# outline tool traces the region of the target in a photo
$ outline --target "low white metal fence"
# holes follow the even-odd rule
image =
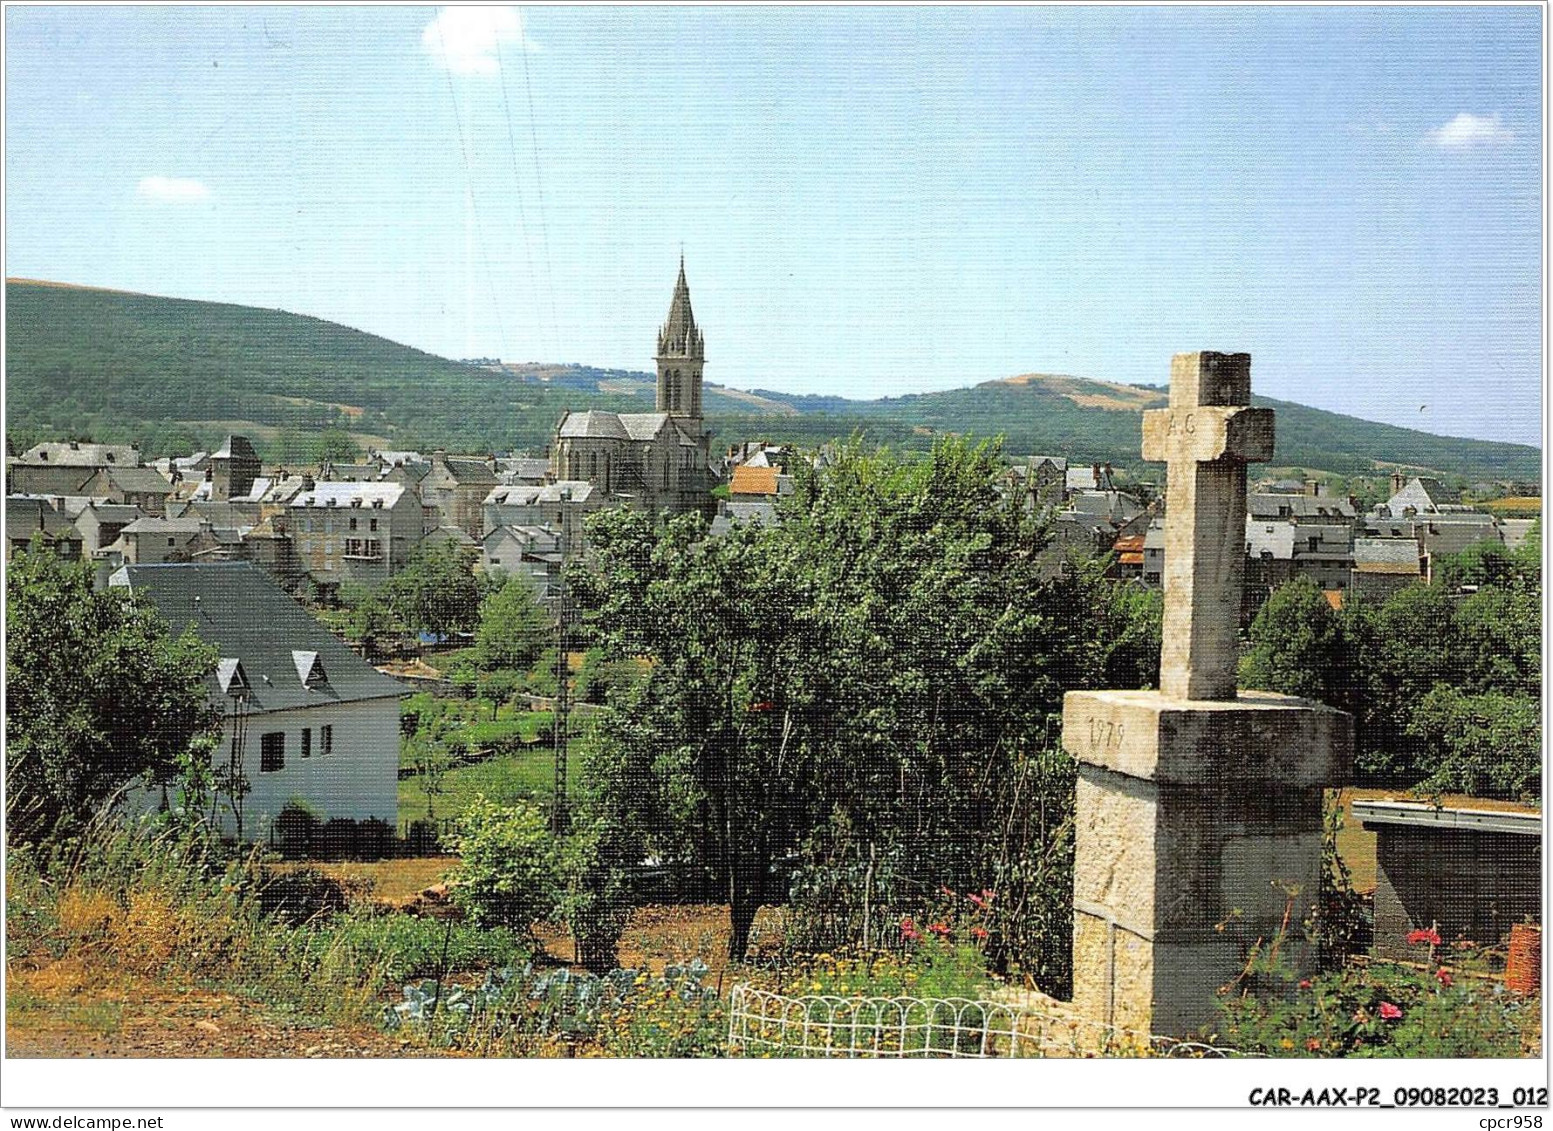
[[[1207,1044],[1126,1031],[1061,1012],[1045,1012],[1003,1002],[954,998],[810,996],[790,997],[741,983],[731,990],[729,1008],[729,1052],[730,1056],[787,1058],[818,1057],[858,1058],[1151,1057],[1217,1058],[1242,1055],[1236,1051]]]

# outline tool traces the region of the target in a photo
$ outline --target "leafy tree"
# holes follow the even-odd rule
[[[404,635],[405,627],[396,616],[388,602],[378,593],[369,587],[356,582],[347,581],[340,586],[339,599],[347,613],[341,620],[341,628],[347,641],[360,644],[369,656],[380,654],[387,644]]]
[[[540,809],[526,801],[500,807],[481,795],[462,813],[453,842],[461,860],[451,876],[451,899],[473,921],[482,926],[502,926],[526,932],[537,921],[550,915],[557,906],[559,864],[556,847]]]
[[[423,632],[439,638],[474,630],[478,622],[482,596],[481,583],[472,570],[477,554],[448,542],[419,546],[404,567],[383,585],[380,595],[395,615],[414,632]]]
[[[215,667],[216,653],[189,632],[174,640],[155,608],[136,603],[124,589],[92,590],[90,565],[63,562],[47,552],[22,551],[8,564],[6,599],[6,759],[10,834],[26,842],[71,828],[92,815],[138,779],[169,781],[197,745],[207,754],[221,727],[203,682]]]
[[[1433,789],[1533,801],[1540,797],[1542,721],[1539,698],[1526,695],[1508,695],[1495,691],[1473,695],[1443,684],[1432,690],[1415,708],[1409,726],[1410,732],[1438,751],[1433,770],[1422,784]]]
[[[820,471],[796,464],[796,486],[778,527],[737,527],[724,538],[708,539],[701,520],[688,516],[657,527],[647,515],[605,512],[589,523],[594,563],[572,586],[603,656],[644,665],[644,684],[603,714],[598,726],[620,822],[638,831],[646,852],[705,867],[731,903],[730,956],[742,958],[756,907],[769,897],[773,863],[796,854],[827,874],[828,899],[877,916],[930,896],[941,883],[978,890],[1004,875],[1037,890],[1034,867],[1020,872],[1007,857],[1060,841],[1070,802],[1005,845],[985,835],[1007,817],[1019,769],[1043,746],[1066,689],[1098,685],[1114,668],[1157,679],[1153,597],[1120,598],[1095,565],[1047,579],[1038,562],[1047,534],[1022,500],[1001,493],[1003,464],[997,446],[945,439],[925,458],[903,458],[849,444]]]
[[[520,575],[513,575],[500,582],[498,587],[488,594],[480,604],[478,625],[475,631],[475,648],[478,667],[487,672],[505,669],[526,670],[538,658],[553,635],[551,619],[540,604],[529,580]]]
[[[1242,686],[1304,697],[1342,708],[1351,705],[1350,655],[1344,632],[1332,607],[1312,580],[1302,576],[1279,587],[1258,612],[1250,628],[1251,650],[1241,659],[1240,680]]]

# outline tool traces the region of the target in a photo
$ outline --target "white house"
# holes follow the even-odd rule
[[[396,823],[400,699],[407,689],[361,660],[250,562],[126,565],[111,576],[109,585],[127,587],[137,599],[153,602],[176,636],[189,628],[219,651],[218,668],[208,681],[211,698],[224,717],[222,741],[215,758],[218,779],[239,764],[249,789],[242,801],[242,827],[223,804],[222,831],[249,840],[263,838],[287,802],[298,801],[323,818],[375,819]],[[146,809],[161,804],[161,790],[147,788],[135,801]]]

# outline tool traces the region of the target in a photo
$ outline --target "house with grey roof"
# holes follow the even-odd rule
[[[439,450],[432,454],[429,472],[419,481],[420,498],[426,506],[436,508],[440,517],[439,525],[455,526],[463,530],[474,540],[483,534],[482,504],[487,494],[499,481],[491,463],[481,458],[450,456]]]
[[[540,601],[551,602],[558,593],[563,559],[561,534],[549,526],[506,525],[496,527],[487,533],[481,544],[481,563],[486,572],[499,572],[508,576],[522,575],[529,579]]]
[[[18,551],[28,549],[35,544],[49,549],[61,557],[71,560],[79,559],[83,553],[83,541],[79,530],[69,517],[52,506],[46,499],[33,496],[7,495],[5,505],[5,531],[6,561]]]
[[[197,516],[186,516],[172,519],[156,516],[147,516],[136,519],[123,527],[116,542],[104,549],[117,553],[121,563],[146,565],[190,560],[203,530],[209,529],[207,524]]]
[[[1423,558],[1417,541],[1410,537],[1382,538],[1361,536],[1354,539],[1351,587],[1354,592],[1383,600],[1399,589],[1423,582]]]
[[[125,527],[145,516],[137,507],[105,502],[92,502],[81,510],[75,520],[76,528],[81,532],[83,556],[94,557],[117,541]]]
[[[405,566],[424,532],[421,501],[414,491],[399,483],[317,482],[296,494],[289,505],[287,528],[295,544],[297,556],[316,584],[330,588],[347,579],[375,585]]]
[[[599,487],[585,480],[565,480],[541,486],[499,486],[492,489],[484,500],[484,530],[488,533],[502,527],[548,527],[558,533],[562,553],[570,557],[583,553],[586,548],[585,522],[588,516],[610,505],[610,501]]]
[[[213,757],[220,796],[216,815],[224,834],[252,841],[265,838],[282,810],[295,800],[323,817],[396,822],[400,699],[407,689],[361,659],[249,562],[200,564],[127,565],[113,574],[108,585],[127,589],[136,600],[153,603],[175,636],[190,629],[219,653],[216,671],[207,679],[207,691],[223,720],[221,742]],[[149,785],[131,796],[128,803],[146,811],[165,802],[162,789]],[[234,777],[247,785],[233,802],[231,784]]]
[[[153,467],[134,467],[110,466],[99,469],[85,485],[83,493],[103,497],[114,503],[136,506],[149,515],[164,515],[168,498],[174,494],[174,484]]]
[[[137,467],[142,465],[141,452],[134,446],[65,441],[39,443],[22,454],[7,459],[7,490],[9,494],[44,494],[67,495],[102,494],[85,489],[101,469],[111,467]]]

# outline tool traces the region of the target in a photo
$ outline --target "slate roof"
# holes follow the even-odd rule
[[[168,535],[181,534],[191,536],[198,534],[204,524],[199,517],[166,518],[162,517],[142,517],[131,522],[123,528],[122,533],[126,535]]]
[[[1367,538],[1362,537],[1354,539],[1353,554],[1355,571],[1361,573],[1418,575],[1420,571],[1420,554],[1417,542],[1409,538]]]
[[[136,521],[144,516],[138,507],[132,505],[94,502],[87,508],[83,508],[82,515],[89,508],[99,523],[122,523],[127,525]]]
[[[210,459],[235,459],[259,463],[258,456],[250,441],[245,436],[229,434],[225,439],[221,448],[210,455]]]
[[[629,438],[634,441],[650,441],[656,438],[669,423],[670,417],[668,413],[653,412],[651,413],[623,413],[618,415],[618,420]]]
[[[1289,494],[1266,492],[1257,492],[1248,497],[1248,513],[1259,519],[1273,519],[1281,517],[1289,517],[1307,519],[1333,519],[1352,520],[1356,514],[1353,506],[1345,499],[1323,496],[1314,497],[1303,494]]]
[[[443,466],[456,483],[460,485],[484,485],[498,483],[497,477],[490,467],[481,459],[460,457],[441,457],[433,463],[434,468],[439,463]]]
[[[625,440],[630,438],[618,414],[599,410],[590,410],[582,412],[568,412],[559,424],[558,435],[564,438],[605,438]]]
[[[124,566],[111,577],[109,585],[128,587],[137,598],[152,600],[167,622],[174,637],[191,627],[201,639],[215,646],[223,660],[236,660],[249,693],[248,709],[255,713],[323,704],[398,697],[408,693],[403,685],[368,665],[274,584],[263,571],[246,562]],[[215,674],[206,680],[213,699],[225,705],[226,698]],[[312,674],[311,685],[299,671]]]
[[[141,461],[139,449],[129,445],[64,442],[46,442],[34,446],[15,459],[21,465],[94,467],[109,466],[137,466]]]
[[[399,483],[320,482],[310,491],[300,492],[289,504],[294,507],[351,507],[353,500],[359,500],[357,505],[362,508],[389,509],[397,505],[404,493],[405,487]]]
[[[117,489],[125,492],[172,494],[173,488],[171,482],[153,467],[108,467],[104,470],[109,482]]]
[[[446,524],[442,524],[423,535],[423,542],[437,540],[448,541],[460,546],[472,546],[476,544],[475,540],[465,531],[460,528]]]
[[[542,458],[515,457],[498,460],[499,475],[515,480],[543,480],[549,473],[549,461]]]
[[[5,504],[5,525],[8,539],[17,540],[18,535],[29,536],[34,532],[40,531],[52,536],[62,535],[77,540],[80,536],[73,523],[67,516],[58,512],[42,498],[27,496],[7,496]]]
[[[428,463],[427,459],[421,452],[409,450],[369,450],[368,455],[390,469],[397,464]]]
[[[598,490],[591,482],[583,480],[564,480],[538,488],[538,502],[549,503],[565,502],[578,503],[589,502]]]
[[[1096,516],[1102,516],[1112,523],[1125,523],[1143,513],[1146,508],[1135,498],[1123,492],[1111,490],[1078,490],[1070,497],[1070,509],[1078,513]],[[1085,475],[1090,474],[1086,468]]]
[[[559,546],[560,534],[545,526],[521,525],[502,525],[494,528],[487,533],[482,543],[489,552],[503,541],[511,540],[520,547],[538,552],[555,551]]]

